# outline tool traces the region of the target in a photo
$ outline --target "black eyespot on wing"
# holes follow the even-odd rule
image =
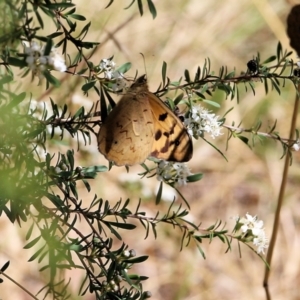
[[[168,140],[166,140],[165,144],[160,150],[161,153],[165,153],[169,151],[169,148],[170,144]]]
[[[168,115],[167,111],[166,113],[160,114],[158,120],[161,121],[165,121],[168,116]]]
[[[155,136],[154,137],[156,141],[160,139],[162,135],[162,134],[161,130],[157,130],[155,133]]]
[[[178,115],[178,117],[181,121],[183,123],[185,119],[183,115]]]

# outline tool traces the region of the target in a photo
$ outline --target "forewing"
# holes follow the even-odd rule
[[[161,159],[169,161],[180,162],[185,162],[190,160],[192,156],[193,152],[193,147],[191,138],[188,133],[184,125],[178,117],[157,97],[153,93],[149,98],[149,102],[152,110],[154,126],[154,140],[151,152],[151,156]]]

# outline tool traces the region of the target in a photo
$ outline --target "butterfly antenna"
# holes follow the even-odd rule
[[[145,60],[144,54],[142,53],[139,54],[141,55],[143,59],[145,72],[146,76],[146,79],[148,79],[147,70]]]

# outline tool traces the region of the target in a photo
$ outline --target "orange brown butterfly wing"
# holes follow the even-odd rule
[[[98,146],[99,150],[108,160],[113,162],[118,166],[139,164],[145,161],[152,149],[154,130],[153,119],[150,105],[148,100],[147,87],[138,83],[133,85],[130,89],[121,99],[108,116],[104,123],[101,126],[98,136]]]
[[[147,84],[145,76],[140,76],[115,107],[101,126],[98,136],[98,146],[99,150],[108,160],[113,162],[118,166],[139,164],[145,161],[148,156],[152,156],[161,159],[178,162],[185,162],[191,159],[193,151],[192,141],[185,127],[181,121],[161,100],[148,90]]]
[[[193,147],[191,138],[188,133],[184,125],[178,117],[157,97],[153,94],[150,93],[149,100],[153,115],[154,131],[154,141],[152,147],[150,156],[169,161],[180,162],[186,162],[190,160],[192,156],[193,152]]]

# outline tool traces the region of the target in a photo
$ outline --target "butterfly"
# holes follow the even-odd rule
[[[105,156],[107,160],[111,161],[118,166],[129,166],[142,163],[150,156],[168,161],[181,162],[185,162],[191,159],[193,152],[193,147],[191,139],[184,125],[181,121],[164,102],[148,90],[146,76],[144,75],[136,80],[110,113],[101,125],[98,136],[98,150]]]

